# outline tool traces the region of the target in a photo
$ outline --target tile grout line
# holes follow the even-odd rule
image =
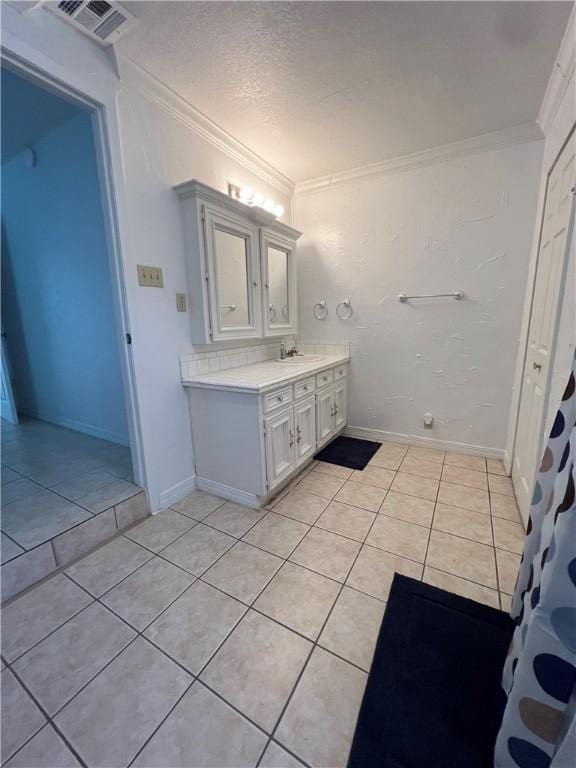
[[[50,574],[47,580],[54,577],[54,575],[64,575],[78,587],[79,587],[90,597],[92,601],[96,601],[101,602],[101,598],[112,592],[115,588],[119,586],[125,581],[136,573],[142,568],[146,565],[153,561],[154,557],[158,558],[181,571],[186,574],[190,576],[195,580],[202,580],[206,584],[216,589],[227,596],[231,597],[241,603],[247,605],[243,601],[232,595],[231,595],[224,590],[204,580],[203,577],[219,560],[231,551],[235,544],[241,541],[244,543],[268,554],[270,554],[283,560],[306,570],[311,573],[321,575],[331,580],[338,584],[342,584],[343,583],[325,574],[319,574],[319,572],[299,563],[296,563],[289,559],[295,550],[308,534],[313,527],[318,527],[319,530],[327,530],[319,527],[314,524],[316,523],[308,524],[303,523],[304,525],[308,525],[309,529],[310,529],[302,538],[293,548],[288,556],[284,558],[283,556],[276,554],[278,553],[271,552],[256,544],[239,539],[233,536],[231,537],[235,539],[235,542],[224,552],[210,565],[204,570],[200,576],[186,569],[170,560],[161,553],[166,549],[184,536],[200,523],[203,523],[203,521],[197,521],[192,518],[188,517],[187,519],[193,521],[191,527],[186,531],[181,534],[175,539],[160,550],[156,551],[151,549],[140,543],[132,539],[123,532],[119,532],[118,538],[121,536],[128,539],[132,543],[136,544],[136,545],[150,553],[151,556],[143,563],[135,569],[125,576],[118,582],[112,586],[107,589],[107,590],[97,597],[95,596],[78,582],[75,581],[73,577],[66,573],[66,570],[76,563],[67,564],[62,571],[58,574]],[[398,555],[398,553],[382,549],[366,542],[366,538],[368,537],[369,530],[364,540],[365,541],[360,542],[357,540],[332,531],[326,531],[334,535],[341,536],[341,537],[358,544],[369,546],[380,551],[397,556],[415,563],[424,567],[428,564],[425,562],[418,561],[411,559],[413,558],[408,558],[403,555]],[[13,663],[19,659],[35,647],[69,621],[76,616],[83,610],[89,606],[85,606],[68,619],[49,633],[36,643],[9,663]],[[146,629],[170,606],[173,602],[184,594],[189,588],[189,587],[177,597],[164,609],[147,625],[145,629]],[[473,580],[460,576],[456,576],[459,578],[472,584],[476,584],[485,588],[490,589],[494,589],[480,582],[474,582]],[[367,595],[382,602],[387,602],[383,601],[371,594],[355,588],[353,587],[349,587],[362,594]],[[265,518],[270,511],[262,516],[261,520],[255,522],[246,532],[243,536],[247,535],[253,527],[254,527]],[[435,566],[428,566],[434,568],[434,569],[452,576],[456,575],[448,571],[444,571],[444,570]],[[88,554],[92,554],[108,544],[112,541],[108,541],[101,546],[99,546],[90,553]],[[123,618],[110,608],[106,603],[101,603],[109,610],[120,618]],[[135,527],[136,527],[144,521],[137,521],[132,527],[126,530],[130,530]],[[75,562],[79,562],[89,555],[83,555],[78,558]],[[447,534],[449,535],[453,535],[457,538],[462,538],[468,541],[474,541],[472,540],[466,539],[455,534]],[[276,572],[271,578],[270,581],[275,577],[282,567],[281,565]],[[211,526],[206,526],[220,533],[224,533],[218,529],[216,529]],[[258,595],[259,596],[264,590],[268,586],[269,582],[268,582]],[[13,602],[22,595],[18,595],[10,602]],[[121,619],[130,625],[129,626],[133,628],[125,619]],[[370,530],[377,518],[373,522],[370,526]],[[428,529],[431,533],[432,529],[431,525]],[[32,589],[39,584],[31,586],[31,590]],[[211,511],[207,516],[208,518],[212,513]],[[232,534],[224,534],[230,536]],[[283,626],[282,622],[278,622]],[[292,518],[285,518],[288,519],[294,519]],[[424,525],[419,527],[425,527]],[[392,518],[395,519],[400,519],[398,518]],[[477,543],[482,543],[480,542],[474,542]],[[483,545],[486,546],[491,546],[489,545]],[[296,630],[291,630],[297,632]],[[220,507],[216,508],[219,509]]]
[[[67,739],[61,733],[55,722],[55,718],[94,681],[98,677],[125,651],[139,638],[148,643],[177,666],[191,678],[190,684],[186,688],[179,700],[188,692],[191,686],[196,680],[196,676],[187,669],[179,662],[173,658],[165,651],[143,635],[143,633],[137,630],[124,619],[94,597],[84,588],[73,582],[91,597],[93,598],[91,602],[78,612],[75,616],[82,612],[95,603],[100,604],[103,608],[107,610],[136,634],[115,654],[52,715],[49,715],[36,697],[22,681],[15,671],[12,668],[11,663],[6,665],[17,678],[30,697],[46,717],[48,722],[54,727],[68,745]],[[70,617],[69,619],[52,632],[47,637],[53,634],[75,617]],[[78,754],[82,767],[87,765]],[[170,605],[178,599],[184,593],[180,593]],[[21,658],[29,652],[27,651],[18,658]],[[77,755],[76,750],[72,749],[73,753]],[[145,628],[147,629],[156,618]],[[194,585],[191,584],[185,591]],[[171,606],[167,606],[164,610],[166,610]],[[234,625],[233,629],[238,626]]]
[[[499,571],[498,560],[496,550],[495,540],[494,525],[492,511],[492,500],[489,494],[490,521],[491,528],[492,532],[492,536],[494,547],[494,561],[495,567],[496,581],[498,592],[498,598],[500,609],[503,610],[503,602],[501,594],[500,583],[500,576]]]
[[[88,509],[65,497],[49,488],[42,486],[43,490],[54,494],[69,504],[73,505],[84,512],[88,513],[90,517],[80,521],[53,536],[27,548],[9,535],[4,529],[0,529],[2,533],[12,540],[16,544],[24,550],[13,558],[1,564],[4,565],[15,560],[19,557],[23,555],[38,549],[46,544],[50,545],[56,563],[56,554],[54,548],[54,541],[63,535],[68,533],[86,523],[90,522],[107,512],[113,509],[116,529],[119,534],[122,529],[118,528],[116,513],[116,507],[126,501],[146,491],[141,488],[137,491],[126,498],[98,512],[93,512]],[[26,590],[22,590],[6,600],[6,602],[21,595]],[[40,583],[42,579],[30,585],[32,587]],[[50,573],[53,574],[60,567],[66,566],[58,566]],[[31,497],[22,497],[26,499]],[[78,557],[83,557],[83,554]]]
[[[377,519],[376,513],[368,530],[362,542],[358,542],[357,540],[351,539],[349,540],[356,541],[356,543],[360,543],[360,547],[348,572],[346,578],[343,582],[336,582],[340,584],[340,589],[325,620],[319,633],[318,632],[317,640],[313,642],[313,647],[302,669],[301,673],[292,690],[285,707],[280,716],[277,722],[274,730],[276,730],[280,722],[286,708],[293,695],[298,684],[299,680],[303,673],[306,668],[307,668],[308,662],[313,651],[316,646],[323,648],[323,646],[319,645],[319,639],[325,627],[325,626],[329,619],[340,596],[343,590],[346,585],[346,581],[362,549],[362,547],[365,543],[371,529]],[[281,626],[286,626],[269,616],[268,616],[257,609],[253,607],[254,602],[256,601],[258,597],[267,587],[270,583],[276,576],[280,570],[286,562],[293,562],[288,559],[294,551],[299,545],[300,542],[298,542],[291,551],[287,557],[280,557],[283,562],[281,566],[277,570],[271,577],[267,583],[260,591],[254,599],[251,604],[246,607],[246,609],[238,621],[230,631],[226,637],[222,642],[215,650],[213,654],[199,674],[198,676],[191,675],[193,679],[192,681],[186,690],[182,695],[183,696],[189,691],[190,687],[196,679],[204,685],[210,690],[212,690],[206,684],[199,680],[199,675],[203,672],[205,668],[220,649],[223,644],[227,640],[230,635],[236,628],[240,622],[245,617],[249,610],[253,610],[258,613],[264,616],[269,620],[273,621]],[[235,545],[239,541],[243,541],[243,543],[248,544],[254,547],[263,551],[268,552],[266,550],[248,542],[244,542],[242,538],[238,538],[234,536],[235,542],[213,563],[202,573],[200,577],[198,577],[194,574],[189,574],[196,580],[185,589],[185,590],[175,597],[173,601],[167,606],[150,622],[146,626],[141,632],[136,629],[137,634],[130,642],[127,646],[120,651],[120,654],[124,650],[135,640],[138,635],[143,635],[143,632],[147,630],[151,624],[155,622],[164,612],[170,608],[172,604],[182,596],[186,591],[192,587],[194,583],[198,580],[202,581],[203,583],[207,583],[202,578],[208,570],[213,567],[220,558],[225,556]],[[151,553],[151,557],[144,563],[125,577],[121,581],[114,585],[108,590],[104,593],[98,598],[96,598],[79,585],[85,591],[88,593],[93,602],[94,600],[100,603],[100,599],[111,591],[123,581],[127,578],[135,573],[147,563],[148,563],[152,560],[154,556],[161,557],[160,553],[164,550],[160,550],[160,552],[154,552],[156,551],[151,550],[144,546],[139,544],[140,547]],[[187,533],[191,531],[198,523],[204,521],[199,521],[189,517],[188,515],[183,515],[189,519],[194,520],[190,528],[174,540],[168,544],[162,549],[166,549],[169,546]],[[327,652],[341,659],[347,663],[363,671],[363,670],[352,662],[346,659],[344,659],[338,655],[327,649],[323,649]],[[255,521],[255,523],[241,536],[246,536],[253,527],[255,526],[269,514],[270,510],[266,510],[266,513],[261,516],[260,520]],[[162,558],[178,569],[183,571],[187,573],[191,572],[187,571],[174,563],[173,563],[165,558]],[[316,527],[321,530],[318,525],[317,527],[314,522],[312,525],[309,525],[309,529],[305,535],[300,541],[301,541],[307,536],[311,529],[311,528]],[[167,657],[174,662],[178,664],[178,662],[160,648],[157,648]],[[260,758],[261,761],[263,755],[268,747],[269,743],[273,741],[273,736],[270,737]],[[304,637],[300,633],[289,627],[285,627],[290,631],[294,632],[298,635]],[[217,589],[224,594],[228,596],[227,593],[217,587],[214,587],[214,585],[209,585],[213,588]],[[236,708],[225,700],[222,696],[218,696],[230,706],[234,709]],[[362,594],[368,594],[361,591],[362,590],[357,590],[352,587],[349,588]],[[103,605],[115,615],[115,612],[103,603],[101,603]],[[131,625],[119,616],[118,616],[121,620],[133,629]],[[240,712],[243,717],[249,721],[252,722],[245,714]],[[154,643],[146,638],[142,638],[150,642],[154,647],[158,647]],[[247,605],[233,596],[231,597],[246,606]],[[105,668],[108,664],[94,676],[95,677],[101,673]],[[217,510],[214,510],[207,515],[208,517]],[[191,673],[187,669],[183,667],[184,670],[189,674]],[[137,544],[139,542],[135,542],[127,536],[125,537]],[[143,521],[138,521],[134,524],[137,525]],[[330,531],[334,535],[341,535],[334,532]],[[317,573],[309,569],[305,569],[310,571],[313,573]],[[184,514],[177,510],[173,510],[180,513],[178,514]],[[65,574],[72,581],[74,580],[66,574]],[[430,535],[432,530],[432,526],[430,526]],[[279,557],[278,555],[274,553],[269,553],[276,555],[274,556]],[[52,722],[51,718],[48,718],[49,722]],[[125,536],[124,532],[119,534]],[[167,715],[162,722],[166,719],[169,715]],[[70,702],[66,702],[65,707]],[[350,537],[343,536],[343,538],[348,538]],[[307,568],[304,566],[298,566],[300,567]],[[227,502],[223,502],[221,506]],[[69,621],[74,617],[70,617]],[[25,654],[21,654],[20,658]],[[93,678],[88,682],[92,682]],[[424,569],[425,564],[422,564]],[[275,514],[281,514],[280,512]],[[78,613],[74,614],[78,616]],[[40,642],[46,638],[43,638]],[[305,638],[308,640],[309,642],[309,638]],[[217,692],[213,692],[217,695]],[[218,529],[212,529],[215,530],[220,530]],[[178,702],[174,705],[175,707]],[[213,527],[208,525],[208,527]],[[377,597],[373,599],[378,599]],[[334,497],[331,499],[334,500]],[[320,517],[322,513],[320,513]],[[181,696],[179,700],[181,700]],[[24,652],[27,653],[28,651]],[[85,684],[88,685],[89,683]],[[255,723],[252,724],[256,725]],[[288,492],[289,493],[292,491]],[[372,510],[367,510],[370,511]],[[231,534],[226,534],[229,535]],[[75,583],[77,582],[72,582]],[[83,610],[85,609],[80,609]],[[64,625],[59,625],[62,626]],[[53,630],[56,631],[58,630]],[[30,650],[32,649],[27,649]],[[6,665],[9,666],[11,665]],[[240,710],[235,710],[238,711]],[[260,726],[255,726],[258,727]]]
[[[36,731],[10,756],[10,760],[14,758],[26,745],[30,743],[35,736],[47,725],[51,725],[79,762],[83,768],[88,768],[86,763],[77,752],[76,750],[53,721],[52,717],[50,716],[18,674],[11,666],[7,665],[19,684],[27,694],[46,719],[41,728]]]
[[[319,647],[326,652],[331,652],[318,645],[320,639],[338,601],[343,591],[347,581],[356,563],[364,545],[377,518],[375,515],[348,570],[334,601],[328,613],[321,626],[316,638],[313,642],[312,647],[285,703],[281,710],[264,751],[255,768],[259,768],[263,756],[269,745],[275,737],[280,724],[291,702],[297,688],[307,668],[313,653]],[[284,746],[282,742],[278,741],[278,743]],[[361,671],[366,674],[364,670]],[[299,760],[301,758],[297,755]]]
[[[49,492],[80,509],[85,512],[88,512],[92,517],[75,524],[53,536],[31,547],[25,547],[3,530],[1,531],[17,544],[25,550],[22,554],[29,552],[45,544],[49,543],[53,551],[53,540],[62,534],[72,530],[102,513],[107,511],[112,508],[145,490],[136,485],[132,482],[135,488],[140,488],[136,492],[102,510],[95,512],[77,503],[81,497],[75,500],[71,500],[56,490],[54,490],[54,486],[96,470],[108,472],[111,476],[115,478],[112,482],[116,482],[122,480],[129,482],[125,480],[125,476],[119,476],[107,468],[104,469],[105,465],[93,467],[93,469],[83,470],[59,481],[51,486],[13,468],[10,464],[4,465],[12,471],[20,475],[21,479],[25,479],[37,485],[39,489],[36,493],[22,497],[22,499],[37,495],[43,492]],[[70,453],[76,457],[72,460],[78,460],[94,458],[97,454],[103,451],[108,450],[114,446],[108,445],[102,448],[97,448],[94,446],[89,450],[81,450],[78,454],[78,451],[70,448]],[[19,555],[1,564],[3,565],[16,559]],[[90,437],[95,440],[100,440],[100,438]],[[66,460],[60,458],[60,462]],[[13,503],[21,500],[16,499]],[[102,488],[109,484],[104,484]],[[130,451],[129,446],[126,450]],[[26,461],[26,459],[21,460]]]
[[[196,580],[220,592],[229,598],[233,599],[243,605],[246,609],[222,640],[215,648],[207,660],[195,676],[193,682],[197,682],[203,685],[227,705],[261,731],[268,737],[268,733],[264,729],[215,690],[210,687],[201,677],[204,672],[236,629],[248,614],[250,610],[254,610],[258,614],[290,631],[294,631],[274,619],[259,611],[253,607],[254,603],[269,585],[276,576],[283,566],[288,560],[282,557],[283,562],[266,583],[254,598],[251,604],[247,604],[237,598],[237,597],[230,595],[223,590],[203,580],[203,576],[222,558],[242,539],[237,539],[236,542],[211,564]],[[142,746],[129,764],[130,766],[146,746],[156,734],[173,710],[173,707],[170,712],[158,725],[149,738]],[[243,535],[245,535],[260,522],[266,517],[269,511],[264,515],[251,526]],[[262,752],[257,762],[259,764],[268,746],[269,739],[265,744]],[[159,618],[160,614],[147,626],[146,629]],[[161,650],[155,643],[147,638],[143,638],[148,640],[153,645]],[[173,659],[167,652],[163,651],[169,658]],[[309,641],[309,637],[304,639]],[[189,589],[194,585],[190,585]]]
[[[424,583],[424,578],[427,565],[429,551],[433,528],[436,511],[436,507],[438,503],[438,499],[440,491],[441,483],[441,479],[438,483],[438,487],[436,492],[436,496],[432,512],[432,517],[430,523],[429,533],[427,541],[426,550],[424,556],[424,560],[422,572],[421,582]],[[441,466],[442,466],[441,475],[442,476],[445,463],[446,454],[444,454]]]

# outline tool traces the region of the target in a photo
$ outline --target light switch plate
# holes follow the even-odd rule
[[[162,269],[158,267],[141,265],[137,265],[139,286],[163,288],[163,280]]]
[[[176,307],[178,312],[186,312],[186,293],[176,293]]]

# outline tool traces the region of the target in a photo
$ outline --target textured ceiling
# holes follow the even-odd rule
[[[142,22],[118,44],[119,51],[139,64],[283,173],[297,181],[370,163],[534,120],[569,16],[571,2],[159,2],[130,2],[130,8]]]
[[[80,114],[82,110],[9,71],[2,67],[1,74],[1,135],[2,139],[1,154],[2,163],[7,162],[26,148],[31,146],[64,123]]]

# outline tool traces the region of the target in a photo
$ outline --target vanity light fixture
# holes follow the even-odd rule
[[[247,205],[252,206],[260,207],[272,214],[277,218],[283,215],[284,211],[284,207],[280,204],[276,204],[271,198],[266,198],[262,193],[256,192],[249,186],[246,185],[241,188],[229,182],[228,187],[229,195],[234,198]]]

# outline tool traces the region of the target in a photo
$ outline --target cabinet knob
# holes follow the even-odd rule
[[[277,401],[282,402],[283,398],[280,394],[278,397],[277,395]]]

